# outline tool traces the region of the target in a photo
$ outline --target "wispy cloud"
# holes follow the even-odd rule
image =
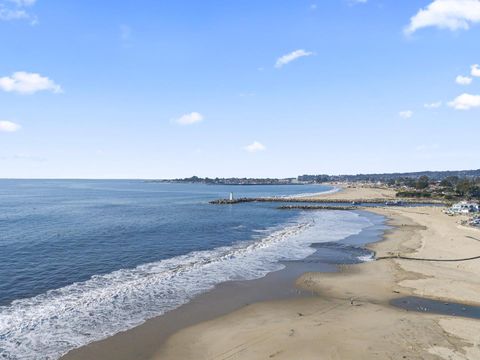
[[[422,144],[420,145],[419,145],[414,149],[418,152],[422,152],[435,150],[439,149],[439,145],[437,144]]]
[[[456,77],[455,82],[460,85],[468,85],[472,83],[473,79],[467,76],[464,76],[460,75]]]
[[[417,14],[412,17],[409,24],[403,31],[407,34],[411,34],[420,29],[428,27],[435,27],[443,29],[456,30],[462,29],[466,30],[470,28],[471,25],[480,21],[480,0],[434,0],[425,8],[419,10]]]
[[[246,148],[244,148],[247,152],[254,153],[266,150],[266,146],[261,143],[257,141],[254,141],[254,142],[244,147]]]
[[[464,93],[456,98],[452,101],[448,103],[449,106],[457,110],[471,110],[469,109],[480,107],[480,95],[474,95],[466,93]]]
[[[302,49],[300,49],[292,52],[288,54],[284,55],[277,59],[275,66],[276,68],[280,68],[286,65],[291,62],[296,60],[302,57],[305,57],[313,55],[313,52],[306,51]]]
[[[20,153],[12,156],[12,159],[17,160],[22,160],[36,162],[43,162],[47,161],[47,159],[43,157],[30,154],[26,153]]]
[[[368,0],[348,0],[349,4],[352,5],[360,4],[364,4],[368,2]]]
[[[471,66],[471,76],[478,77],[480,77],[480,66],[477,64]]]
[[[1,5],[0,6],[0,20],[7,21],[24,19],[28,19],[29,15],[26,11],[17,9],[6,8]]]
[[[36,2],[36,0],[8,0],[8,1],[17,5],[17,6],[21,6],[26,7],[34,5]]]
[[[439,102],[428,103],[424,104],[424,108],[431,109],[440,108],[442,106],[442,102],[438,101]]]
[[[0,21],[26,20],[30,21],[33,26],[37,23],[37,18],[34,14],[30,13],[28,8],[32,6],[36,3],[36,0],[0,0]]]
[[[0,160],[14,161],[21,160],[19,161],[38,162],[43,162],[47,161],[47,159],[43,157],[34,155],[27,153],[19,153],[9,156],[0,156]]]
[[[2,120],[4,121],[0,121],[0,132],[15,132],[21,129],[21,127],[20,125],[10,121]]]
[[[190,112],[192,113],[185,114],[180,117],[176,119],[174,119],[174,122],[184,126],[193,124],[198,123],[204,120],[204,116],[201,114],[197,112]]]
[[[41,91],[50,91],[54,93],[62,93],[62,88],[52,80],[37,73],[31,73],[20,71],[22,72],[14,72],[11,76],[1,77],[0,80],[0,89],[7,92],[15,92],[21,94],[32,94]]]
[[[412,117],[413,115],[413,111],[409,110],[407,110],[399,112],[399,116],[404,119],[408,119]]]

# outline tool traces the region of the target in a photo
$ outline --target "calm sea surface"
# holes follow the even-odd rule
[[[278,204],[250,203],[231,206],[216,206],[208,204],[209,200],[227,196],[231,190],[237,196],[282,196],[329,191],[329,186],[214,186],[191,184],[166,184],[135,181],[31,180],[0,180],[0,359],[55,359],[71,349],[137,325],[147,319],[177,307],[222,281],[258,278],[283,267],[279,261],[301,259],[315,252],[310,244],[340,240],[372,225],[367,218],[352,212],[327,212],[277,211]]]

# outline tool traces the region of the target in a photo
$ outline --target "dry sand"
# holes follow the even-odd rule
[[[413,294],[451,301],[459,301],[480,305],[480,260],[456,263],[426,262],[391,259],[344,267],[342,272],[332,274],[318,273],[306,273],[298,281],[298,285],[319,295],[311,298],[253,304],[225,316],[184,329],[173,336],[160,348],[154,359],[363,359],[480,359],[480,321],[446,316],[411,312],[395,308],[388,304],[391,299]],[[480,231],[459,226],[456,218],[446,217],[439,208],[423,207],[419,208],[398,208],[373,210],[389,217],[394,229],[388,232],[385,240],[372,246],[379,256],[393,254],[444,259],[480,255]]]
[[[304,197],[301,199],[327,199],[347,201],[361,200],[394,200],[396,197],[396,191],[388,188],[380,187],[371,187],[355,185],[348,185],[328,184],[341,189],[341,191],[323,194],[319,194],[314,196],[308,197]]]

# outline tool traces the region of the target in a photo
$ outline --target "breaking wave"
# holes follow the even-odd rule
[[[0,359],[39,359],[38,353],[44,359],[56,359],[70,350],[136,326],[148,319],[162,314],[187,302],[195,296],[211,289],[217,284],[231,280],[242,280],[260,278],[273,271],[279,270],[284,267],[279,261],[301,259],[313,253],[312,243],[336,241],[358,233],[372,223],[355,213],[334,211],[303,214],[282,228],[271,229],[253,240],[240,242],[232,246],[221,247],[206,251],[198,251],[164,260],[142,265],[132,269],[123,269],[108,274],[92,276],[88,281],[75,283],[28,299],[15,300],[9,305],[0,307]]]

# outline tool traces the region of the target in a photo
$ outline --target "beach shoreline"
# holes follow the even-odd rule
[[[144,323],[129,330],[118,333],[105,339],[94,342],[68,352],[62,359],[81,359],[90,358],[113,359],[130,359],[132,352],[125,351],[123,344],[129,344],[128,348],[134,348],[133,356],[138,359],[146,359],[151,358],[159,343],[165,340],[174,333],[186,327],[221,316],[255,302],[276,300],[308,295],[295,287],[295,282],[304,272],[315,271],[330,272],[338,270],[334,259],[329,263],[310,262],[307,257],[306,262],[300,261],[289,262],[285,269],[268,274],[263,278],[252,280],[232,281],[221,283],[211,290],[194,298],[187,303],[174,310],[145,321]],[[364,233],[352,236],[362,239],[357,243],[376,242],[383,230],[378,230],[378,234],[361,235]],[[374,227],[383,225],[383,219],[377,216]],[[361,211],[364,217],[368,217],[368,213]],[[215,303],[213,310],[208,306]]]
[[[351,258],[347,260],[345,256],[347,252],[335,248],[330,249],[332,243],[315,243],[313,248],[318,248],[315,253],[302,260],[284,262],[285,268],[281,270],[272,272],[261,278],[252,280],[230,281],[219,284],[213,289],[194,298],[190,301],[176,309],[148,320],[138,326],[71,351],[62,357],[62,359],[75,360],[90,358],[101,359],[149,359],[154,358],[160,344],[168,339],[171,335],[185,328],[226,315],[232,312],[254,303],[304,298],[312,296],[311,291],[298,288],[295,283],[299,277],[308,272],[319,271],[326,273],[338,271],[338,264],[343,261],[351,261],[361,256],[366,256],[367,250],[362,250],[363,244],[378,241],[385,228],[383,217],[372,215],[360,210],[361,216],[368,218],[372,224],[358,234],[352,235],[345,239],[353,247],[356,251],[351,254]],[[318,258],[319,253],[330,259],[325,262]],[[322,246],[326,246],[329,253],[325,255],[322,251]]]
[[[275,358],[330,359],[472,359],[479,358],[478,338],[480,324],[478,320],[427,313],[411,312],[394,307],[389,303],[394,299],[414,295],[446,301],[453,301],[479,305],[478,300],[473,296],[480,288],[478,283],[472,275],[478,270],[478,262],[457,264],[444,262],[427,263],[389,259],[353,265],[342,266],[342,271],[328,274],[315,272],[303,274],[296,282],[299,287],[315,293],[316,297],[254,304],[226,316],[185,329],[171,337],[159,350],[154,359],[195,359],[230,358],[253,359]],[[456,219],[445,219],[440,209],[432,207],[417,208],[377,209],[371,210],[388,217],[392,230],[387,230],[383,240],[369,246],[379,256],[400,254],[414,256],[427,255],[440,258],[460,256],[465,252],[480,251],[480,244],[468,238],[470,232],[478,230],[457,228]],[[465,238],[458,239],[466,248],[449,245],[453,230],[468,231],[460,234]],[[448,294],[438,294],[447,280],[450,290]],[[426,276],[433,269],[440,274]]]
[[[473,275],[480,270],[479,262],[456,263],[404,261],[398,258],[352,265],[342,265],[339,272],[306,271],[298,276],[295,282],[297,287],[310,296],[278,296],[274,294],[273,299],[261,298],[256,302],[180,326],[168,336],[161,337],[155,329],[145,324],[121,334],[122,340],[112,344],[113,337],[70,352],[62,359],[122,359],[117,356],[130,347],[146,350],[145,339],[150,339],[148,353],[134,355],[134,359],[263,359],[267,358],[284,359],[298,358],[307,359],[388,359],[471,359],[480,357],[479,341],[480,321],[466,318],[445,316],[431,313],[424,314],[403,310],[390,304],[391,300],[413,295],[447,301],[480,305],[476,296],[480,291],[480,283]],[[386,217],[391,228],[385,232],[381,240],[367,246],[379,257],[402,255],[439,258],[460,257],[476,251],[480,254],[480,241],[474,241],[470,238],[480,239],[480,231],[459,226],[456,218],[445,217],[440,208],[430,207],[411,208],[379,208],[366,210]],[[359,197],[358,193],[352,190],[348,196]],[[134,335],[143,326],[145,332]]]

